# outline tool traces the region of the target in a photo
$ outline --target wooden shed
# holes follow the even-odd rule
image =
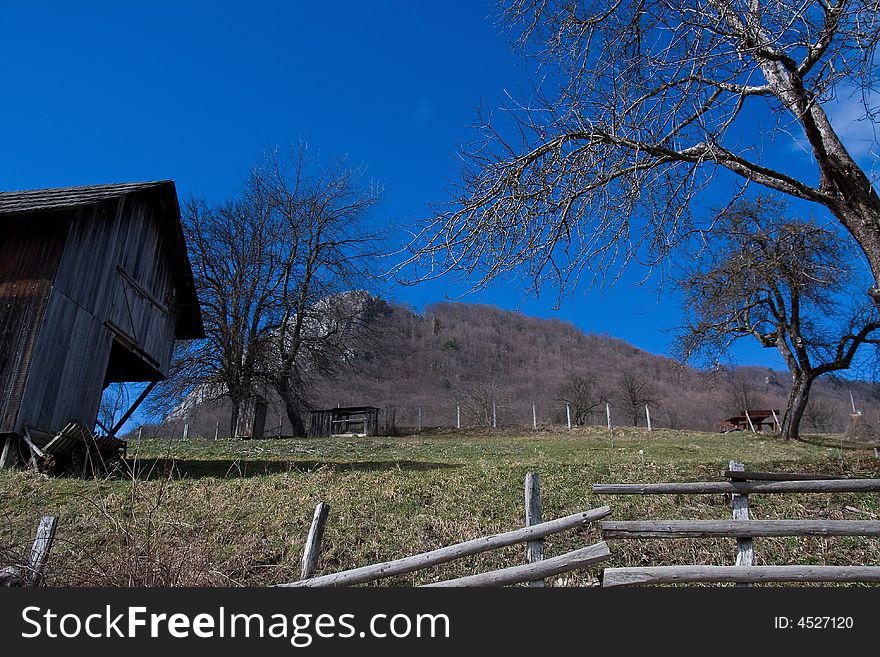
[[[380,409],[372,406],[358,406],[356,407],[339,407],[312,411],[310,415],[310,435],[317,437],[321,436],[342,435],[351,434],[365,436],[373,436],[378,434],[378,418]]]
[[[8,445],[26,432],[44,438],[54,436],[72,422],[94,429],[102,393],[111,382],[157,382],[166,377],[175,340],[204,337],[204,330],[190,263],[188,259],[176,190],[172,180],[0,193],[0,443]],[[115,433],[118,428],[105,427],[105,433]]]

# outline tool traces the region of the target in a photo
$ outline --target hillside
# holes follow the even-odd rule
[[[314,407],[373,405],[382,408],[389,424],[403,431],[420,426],[455,426],[459,406],[463,427],[491,423],[491,403],[495,401],[497,425],[531,425],[533,402],[539,424],[566,424],[564,386],[578,380],[585,383],[595,411],[583,415],[583,424],[605,424],[605,399],[611,404],[614,424],[634,424],[633,403],[628,404],[623,382],[625,377],[646,385],[654,426],[716,431],[724,418],[737,414],[744,405],[754,408],[784,408],[790,379],[787,373],[759,367],[738,367],[707,374],[670,359],[648,353],[616,338],[584,332],[566,321],[536,318],[486,305],[458,303],[432,303],[421,315],[404,306],[379,302],[379,312],[373,312],[365,347],[361,346],[349,369],[311,391]],[[804,423],[805,430],[843,431],[851,410],[850,389],[871,423],[876,404],[871,384],[863,382],[840,384],[824,380],[814,388],[815,403]],[[195,433],[213,434],[217,420],[225,431],[228,415],[224,408],[200,406],[187,420]],[[267,433],[274,435],[287,424],[273,403],[267,421]],[[644,412],[640,403],[637,420],[644,425]]]

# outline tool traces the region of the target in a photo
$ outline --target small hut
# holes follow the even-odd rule
[[[342,435],[373,436],[378,434],[378,420],[380,409],[372,406],[358,406],[356,407],[339,407],[312,411],[310,415],[310,435],[317,437],[322,436]]]
[[[74,434],[93,435],[102,394],[107,385],[118,382],[149,382],[147,390],[166,377],[175,340],[204,337],[204,330],[191,267],[187,254],[176,190],[172,180],[0,193],[0,448],[0,468],[11,462],[27,442],[23,455],[32,458],[70,426],[79,427]],[[145,396],[145,392],[113,427],[101,427],[105,435],[113,437]]]

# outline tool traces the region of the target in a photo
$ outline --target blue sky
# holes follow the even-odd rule
[[[327,156],[347,155],[351,162],[368,166],[368,176],[384,185],[386,197],[379,211],[383,220],[405,226],[428,215],[430,203],[444,202],[459,144],[475,136],[468,126],[475,118],[474,107],[483,101],[496,106],[505,90],[517,94],[528,72],[493,19],[494,6],[482,0],[435,2],[376,1],[306,2],[131,2],[35,3],[0,0],[0,73],[4,82],[4,101],[0,106],[0,189],[7,190],[140,180],[175,179],[179,195],[220,199],[235,191],[250,165],[264,149],[304,139]],[[613,335],[654,353],[666,354],[679,310],[676,299],[632,287],[640,272],[633,272],[610,290],[581,290],[555,312],[553,295],[523,303],[520,291],[500,286],[460,300],[494,304],[538,316],[568,319],[586,331]],[[465,289],[444,281],[394,291],[395,297],[420,309],[432,301],[458,297]],[[745,344],[738,361],[784,368],[776,353]],[[856,125],[854,139],[864,139],[864,131]]]

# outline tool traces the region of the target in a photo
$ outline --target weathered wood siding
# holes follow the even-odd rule
[[[28,372],[27,381],[14,431],[21,433],[25,425],[51,432],[58,430],[74,419],[91,428],[96,417],[103,389],[103,377],[107,367],[112,339],[110,332],[95,318],[58,290],[52,289],[39,337]]]
[[[80,218],[71,224],[64,253],[55,283],[59,290],[119,336],[122,341],[164,376],[167,372],[173,348],[176,317],[173,302],[175,296],[170,264],[167,256],[159,218],[146,193],[104,201],[84,210]]]
[[[42,218],[41,222],[34,222],[25,217],[0,221],[0,433],[14,431],[31,361],[54,277],[57,271],[70,218],[60,214]]]

